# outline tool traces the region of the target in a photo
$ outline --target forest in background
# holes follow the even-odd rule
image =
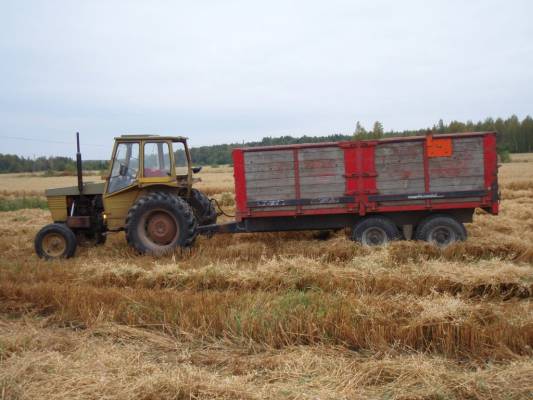
[[[376,121],[371,129],[367,129],[358,121],[352,135],[336,134],[324,136],[309,136],[305,135],[300,137],[287,136],[275,137],[265,137],[260,141],[192,147],[191,152],[194,165],[223,165],[232,163],[231,154],[232,149],[240,147],[266,146],[305,143],[311,143],[360,139],[377,139],[385,137],[423,135],[429,132],[436,134],[447,133],[481,131],[498,131],[498,151],[503,161],[509,160],[509,153],[524,153],[533,151],[533,118],[528,115],[522,120],[514,115],[506,119],[499,118],[495,119],[489,118],[475,123],[471,121],[464,122],[452,121],[447,124],[440,120],[431,127],[415,130],[393,131],[385,131],[382,123]],[[72,172],[76,170],[75,160],[68,157],[41,157],[34,159],[8,154],[0,154],[0,173],[29,172],[51,172],[55,171]],[[102,170],[107,168],[108,160],[87,160],[82,163],[85,170]]]

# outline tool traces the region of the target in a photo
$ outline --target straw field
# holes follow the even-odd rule
[[[422,243],[398,242],[385,248],[367,249],[352,243],[342,231],[325,240],[319,240],[311,233],[278,233],[200,237],[193,249],[157,259],[138,255],[128,248],[122,233],[110,236],[105,246],[78,248],[77,257],[66,261],[44,262],[33,253],[33,237],[41,226],[51,221],[47,210],[29,209],[0,213],[0,399],[203,399],[207,398],[262,399],[533,399],[533,156],[519,155],[499,169],[502,195],[501,214],[496,217],[477,211],[474,223],[467,226],[470,240],[441,251]],[[0,176],[0,194],[6,197],[41,196],[45,187],[74,184],[75,177]],[[233,209],[231,168],[205,168],[199,187],[222,202],[230,213]]]

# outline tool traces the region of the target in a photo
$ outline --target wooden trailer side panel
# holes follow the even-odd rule
[[[277,150],[273,151],[262,151],[244,152],[244,159],[245,181],[247,192],[247,202],[253,202],[283,200],[291,200],[296,198],[294,159],[294,152],[291,150]],[[273,205],[272,207],[261,207],[262,211],[279,210],[295,210],[295,206],[277,206]]]
[[[456,138],[452,139],[452,154],[447,157],[432,157],[428,159],[429,169],[429,190],[435,192],[457,191],[478,190],[483,190],[484,186],[484,160],[483,137],[474,137],[470,138]]]
[[[421,193],[425,191],[424,161],[424,142],[420,141],[384,143],[378,143],[375,150],[376,184],[378,194],[384,195],[393,194],[398,194]]]
[[[331,208],[330,199],[343,197],[345,193],[344,162],[344,153],[342,149],[336,146],[331,147],[305,148],[297,149],[298,161],[300,195],[300,199],[321,199],[327,204],[318,204],[302,205],[302,209],[308,210],[324,208]]]

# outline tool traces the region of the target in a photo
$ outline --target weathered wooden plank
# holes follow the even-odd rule
[[[300,177],[300,182],[301,188],[308,185],[319,184],[326,185],[338,183],[345,185],[345,180],[342,176],[338,175],[327,175],[325,176],[306,176]]]
[[[375,153],[376,159],[381,157],[396,156],[417,157],[421,157],[423,153],[423,142],[411,142],[409,143],[390,143],[379,145],[376,148]]]
[[[298,150],[298,157],[300,161],[308,160],[321,159],[343,159],[344,155],[344,151],[339,148],[324,148],[320,149],[314,149]]]
[[[261,180],[282,179],[292,179],[294,182],[294,170],[280,170],[276,171],[254,172],[246,172],[245,174],[247,183]]]
[[[417,163],[422,164],[423,160],[422,155],[419,157],[414,157],[394,156],[390,156],[376,157],[375,160],[376,169],[380,165],[389,165],[393,164],[398,165]]]
[[[409,180],[401,180],[391,181],[377,182],[377,189],[380,194],[404,194],[411,193],[424,192],[425,188],[425,184],[424,179],[413,179]]]
[[[244,156],[245,165],[270,163],[284,161],[293,161],[294,158],[292,150],[289,151],[286,150],[282,151],[275,151],[255,152],[245,153]]]
[[[323,146],[325,147],[308,148],[300,149],[298,150],[298,154],[302,155],[303,154],[323,154],[327,152],[337,152],[341,154],[342,156],[343,152],[344,151],[340,148],[336,146]]]
[[[434,168],[436,167],[430,168],[430,179],[448,178],[459,177],[457,178],[463,177],[478,176],[483,173],[484,169],[483,167],[480,168],[476,167],[452,166],[448,166],[450,167]]]
[[[343,177],[345,172],[343,168],[322,168],[320,169],[301,169],[299,173],[300,177],[323,176],[327,176],[336,175],[342,177]]]
[[[423,141],[400,143],[388,143],[380,145],[376,148],[376,171],[378,175],[376,179],[377,190],[381,194],[404,194],[424,191],[425,184],[424,179],[423,154]]]
[[[290,170],[294,170],[294,163],[291,159],[291,161],[283,161],[285,162],[280,161],[268,163],[259,163],[249,164],[245,166],[245,172],[264,172],[273,171]]]
[[[400,167],[394,164],[392,165],[385,165],[381,167],[378,171],[378,179],[381,181],[393,180],[402,179],[411,179],[424,178],[424,171],[423,164],[404,164]]]
[[[344,162],[340,160],[334,159],[318,159],[314,160],[303,160],[299,161],[300,170],[312,169],[329,168],[344,168]]]
[[[294,187],[294,178],[289,177],[285,178],[279,178],[256,180],[249,180],[247,179],[246,183],[248,190],[252,190],[252,188],[277,187]]]
[[[472,149],[477,146],[482,147],[483,141],[483,137],[477,137],[475,138],[456,138],[452,139],[452,144],[454,151],[455,149],[464,148],[468,148]]]
[[[289,188],[275,188],[275,190],[268,188],[258,188],[254,190],[247,193],[249,200],[256,199],[262,199],[260,200],[267,199],[295,199],[295,192]]]
[[[300,190],[301,198],[329,197],[342,196],[345,192],[345,184],[334,183],[336,184],[324,185],[306,185],[301,187]]]
[[[484,189],[484,176],[469,176],[467,177],[443,177],[437,178],[431,177],[430,182],[430,191],[450,191],[471,190]]]
[[[468,159],[460,159],[438,158],[429,158],[429,168],[438,168],[455,167],[453,166],[459,167],[463,167],[468,168],[466,167],[482,168],[484,165],[484,161],[482,158]]]

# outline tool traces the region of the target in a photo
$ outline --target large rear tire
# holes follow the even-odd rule
[[[378,246],[387,245],[390,241],[400,240],[401,235],[397,227],[391,219],[380,216],[369,216],[358,222],[354,227],[352,231],[352,240],[360,242],[363,246]]]
[[[206,225],[215,224],[217,220],[217,213],[212,203],[206,195],[200,191],[196,189],[191,189],[191,195],[189,201],[194,213],[196,220],[197,218],[198,225]]]
[[[467,233],[464,225],[451,216],[444,214],[436,214],[426,218],[417,226],[415,234],[415,239],[425,241],[442,248],[446,247],[451,244],[458,241],[464,241],[467,237]]]
[[[72,230],[64,224],[55,223],[47,225],[40,230],[37,234],[34,241],[35,250],[38,256],[47,260],[73,257],[76,251],[77,243],[76,236]]]
[[[171,252],[177,247],[187,248],[192,245],[197,235],[197,224],[192,210],[188,203],[176,195],[163,192],[152,192],[136,201],[129,211],[127,216],[125,229],[127,242],[140,253],[145,254],[161,255]]]

